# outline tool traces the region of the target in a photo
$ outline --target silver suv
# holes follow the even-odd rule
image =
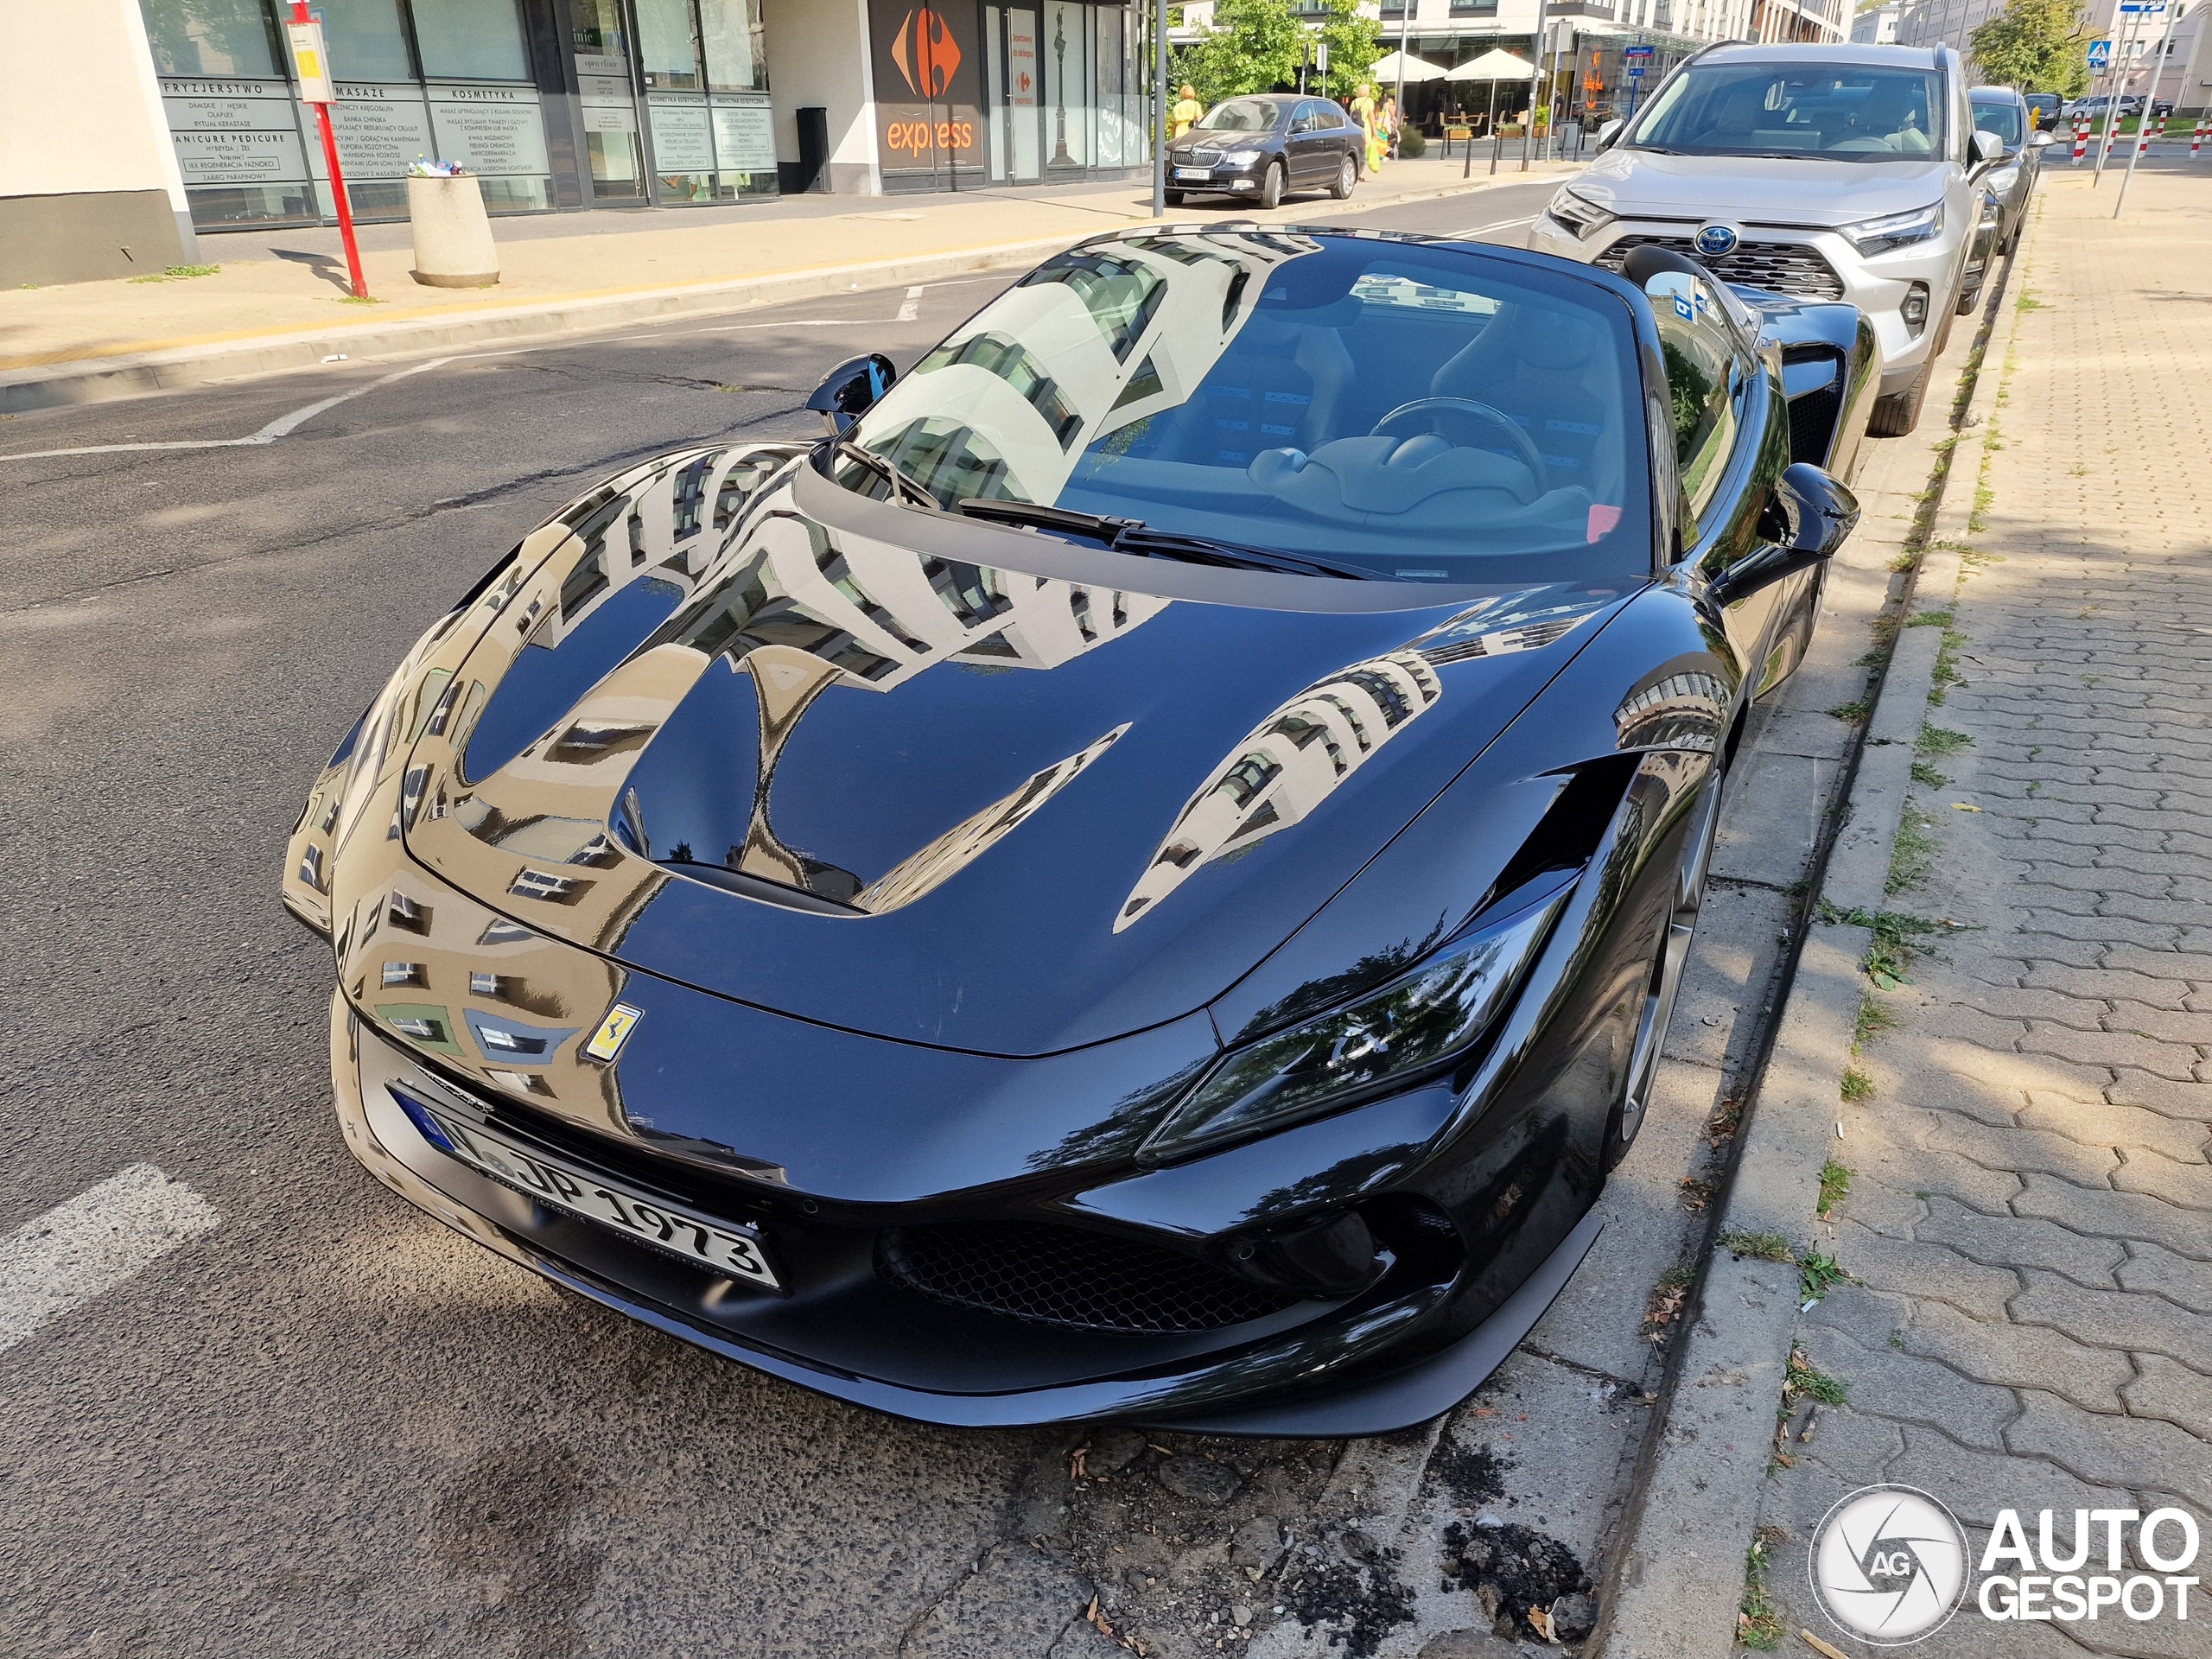
[[[1808,299],[1851,301],[1871,320],[1883,354],[1882,383],[1869,430],[1899,436],[1916,424],[1932,360],[1945,344],[1981,215],[1980,173],[2003,153],[1997,138],[1976,133],[1959,56],[1948,48],[1754,44],[1711,48],[1679,65],[1624,130],[1616,123],[1602,136],[1599,158],[1557,194],[1530,231],[1531,249],[1618,269],[1631,247],[1656,244],[1694,256],[1724,280]]]

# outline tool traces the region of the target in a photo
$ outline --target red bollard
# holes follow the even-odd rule
[[[2190,158],[2194,161],[2200,152],[2203,139],[2207,122],[2200,118],[2194,130],[2190,151]]]
[[[2071,159],[2072,162],[2078,164],[2083,158],[2088,143],[2088,124],[2086,118],[2077,116],[2075,122],[2074,141]]]

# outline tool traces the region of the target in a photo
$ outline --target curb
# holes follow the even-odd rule
[[[39,365],[0,372],[0,414],[132,397],[222,380],[315,367],[335,353],[358,362],[493,341],[528,340],[650,321],[735,312],[854,290],[942,281],[952,276],[1027,266],[1098,232],[1086,229],[940,253],[813,268],[726,282],[690,284],[630,294],[487,308],[460,317],[363,323]],[[1548,166],[1529,172],[1380,195],[1339,211],[1365,212],[1480,192],[1549,175]],[[1281,210],[1266,222],[1294,225],[1306,208]],[[1128,226],[1155,222],[1132,217]]]
[[[1734,1649],[1746,1554],[1758,1522],[1785,1365],[1801,1315],[1797,1266],[1738,1255],[1710,1243],[1694,1304],[1650,1429],[1611,1566],[1603,1628],[1586,1652],[1610,1659],[1726,1659]],[[1740,1135],[1738,1162],[1712,1235],[1776,1233],[1800,1249],[1809,1238],[1863,991],[1859,966],[1874,937],[1868,927],[1840,922],[1807,928],[1774,1040]],[[1815,882],[1820,902],[1837,912],[1878,913],[1943,631],[1900,626],[1848,784],[1843,820]],[[1979,468],[2018,316],[2012,285],[2038,225],[2033,220],[1997,284],[1988,335],[1960,371],[1974,378],[1917,567],[1903,588],[1900,623],[1929,597],[1939,609],[1958,586],[1961,551],[1973,512],[1974,479],[1961,468]]]

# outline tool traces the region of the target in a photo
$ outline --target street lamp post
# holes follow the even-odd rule
[[[1167,0],[1154,0],[1154,112],[1151,137],[1154,163],[1154,169],[1153,218],[1164,219],[1166,160],[1166,130],[1168,124]]]
[[[1545,41],[1544,36],[1547,20],[1547,0],[1538,0],[1531,74],[1529,84],[1529,107],[1524,123],[1523,146],[1520,170],[1526,172],[1531,169],[1537,100]]]

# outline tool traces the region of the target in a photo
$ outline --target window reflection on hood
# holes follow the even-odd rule
[[[1649,486],[1630,315],[1625,304],[1580,276],[1540,271],[1467,249],[1364,237],[1274,232],[1142,232],[1076,249],[1034,270],[937,347],[863,419],[856,437],[926,487],[943,506],[972,497],[1057,505],[1231,542],[1354,560],[1387,578],[1456,582],[1561,581],[1642,575],[1649,569]],[[874,495],[887,486],[856,466],[841,481]]]

